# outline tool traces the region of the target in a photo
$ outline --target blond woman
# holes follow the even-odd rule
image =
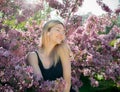
[[[65,28],[62,22],[61,22],[57,20],[50,20],[52,21],[48,21],[43,27],[43,30],[41,36],[41,45],[38,49],[38,50],[34,52],[30,52],[28,56],[28,63],[32,66],[34,71],[34,75],[37,76],[37,80],[41,79],[42,77],[45,80],[51,80],[49,81],[56,80],[57,77],[58,78],[63,77],[66,82],[66,86],[65,87],[64,92],[76,92],[71,89],[71,65],[70,61],[71,57],[70,58],[71,52],[71,51],[68,45],[65,40],[66,38],[65,33]]]

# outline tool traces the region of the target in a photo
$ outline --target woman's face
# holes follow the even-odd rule
[[[56,44],[60,44],[64,39],[65,41],[65,30],[62,24],[58,24],[54,26],[50,29],[49,33],[50,39],[50,40]]]

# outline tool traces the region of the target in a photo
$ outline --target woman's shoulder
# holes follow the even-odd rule
[[[28,52],[28,57],[35,57],[36,56],[36,52],[34,51],[32,52]]]
[[[35,61],[37,61],[37,56],[35,51],[31,52],[28,52],[27,58],[29,63]]]
[[[70,47],[68,43],[65,43],[61,44],[61,45],[58,50],[58,54],[61,56],[66,57],[64,56],[69,57],[70,60],[73,60],[74,59],[73,52],[72,52]]]
[[[58,46],[58,51],[70,51],[70,45],[69,47],[68,43],[63,43]]]

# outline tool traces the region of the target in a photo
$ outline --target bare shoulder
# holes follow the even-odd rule
[[[62,57],[65,58],[69,58],[69,62],[70,61],[74,59],[73,52],[72,52],[70,47],[69,44],[65,43],[63,43],[63,44],[59,46],[58,50],[58,54]]]
[[[58,48],[58,53],[61,54],[59,53],[66,54],[64,53],[69,54],[73,52],[71,50],[69,44],[65,43],[61,44]]]
[[[29,52],[28,55],[28,57],[36,57],[36,53],[34,52]]]
[[[29,64],[32,64],[33,62],[35,63],[39,62],[37,60],[37,56],[35,52],[29,52],[27,58]]]
[[[66,43],[63,43],[58,46],[58,50],[70,50],[70,46]]]

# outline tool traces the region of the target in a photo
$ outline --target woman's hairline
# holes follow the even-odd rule
[[[45,23],[42,29],[43,29],[43,32],[45,30],[49,31],[52,27],[54,27],[55,25],[60,24],[63,26],[65,25],[60,21],[59,20],[50,20],[50,21],[48,21],[47,23]],[[49,25],[51,24],[52,26]],[[53,24],[53,25],[52,24]],[[50,27],[49,26],[50,26]]]

